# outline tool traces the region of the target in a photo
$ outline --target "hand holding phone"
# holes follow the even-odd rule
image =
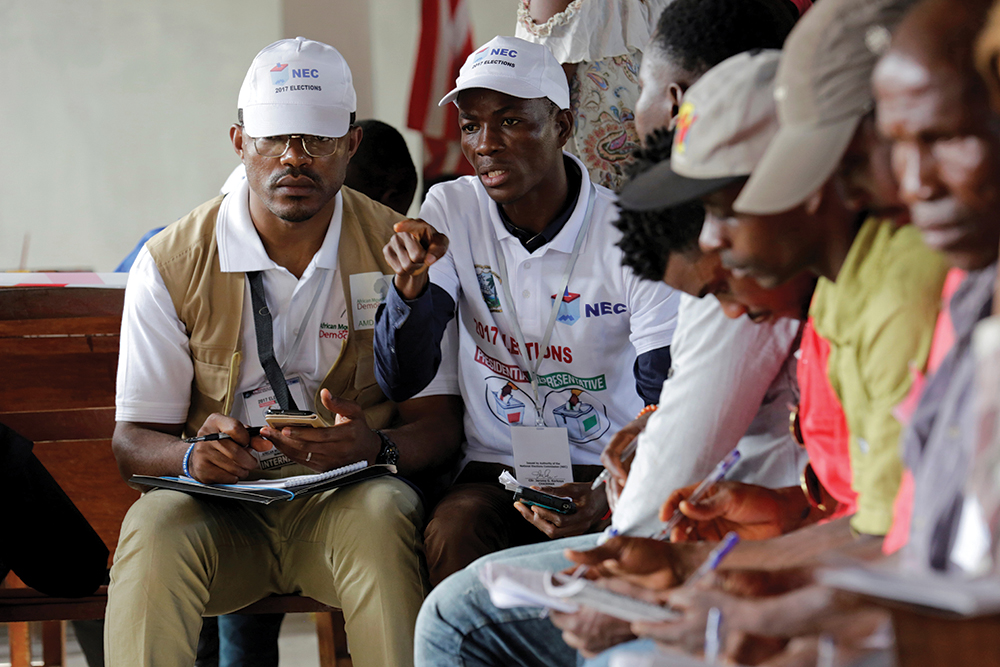
[[[321,428],[327,426],[322,418],[313,411],[297,410],[285,410],[273,408],[269,408],[265,413],[264,417],[266,422],[269,427],[280,430],[282,428],[287,426]]]
[[[572,498],[557,496],[536,490],[529,487],[523,487],[514,492],[514,501],[530,506],[535,505],[561,514],[568,515],[576,513],[577,507]]]
[[[577,509],[575,502],[569,497],[556,496],[521,485],[509,472],[503,471],[498,480],[506,489],[514,492],[514,501],[527,505],[535,505],[558,513],[567,515],[575,513]]]

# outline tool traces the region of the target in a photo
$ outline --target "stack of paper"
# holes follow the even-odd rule
[[[506,608],[525,606],[543,607],[567,613],[577,612],[581,606],[630,622],[644,621],[653,622],[676,620],[681,615],[677,611],[604,589],[585,579],[577,579],[564,574],[529,569],[488,561],[480,571],[479,578],[489,592],[492,601],[497,607]]]
[[[819,581],[831,587],[883,599],[906,603],[968,616],[978,616],[1000,612],[1000,578],[994,577],[971,579],[927,573],[901,570],[897,565],[882,564],[881,566],[857,566],[823,570],[817,574]]]

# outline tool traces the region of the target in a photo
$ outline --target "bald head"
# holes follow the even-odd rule
[[[896,31],[891,47],[876,67],[873,80],[880,131],[892,141],[892,161],[903,201],[909,206],[913,223],[921,229],[926,244],[945,253],[954,266],[970,270],[983,268],[995,260],[1000,239],[1000,138],[997,133],[997,119],[989,107],[986,89],[973,64],[973,46],[988,4],[985,0],[924,0],[907,16]]]

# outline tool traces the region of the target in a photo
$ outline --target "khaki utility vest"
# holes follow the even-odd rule
[[[190,406],[184,430],[185,437],[195,435],[208,416],[215,412],[228,415],[232,410],[243,353],[240,346],[245,283],[245,273],[225,273],[221,271],[216,236],[216,220],[222,200],[220,196],[200,206],[153,238],[146,246],[157,266],[188,336],[194,369]],[[370,428],[384,428],[395,417],[395,405],[386,398],[376,383],[374,372],[373,329],[355,330],[351,302],[350,275],[371,272],[392,273],[381,252],[392,234],[392,225],[402,218],[398,213],[346,187],[341,187],[343,210],[338,262],[348,313],[349,332],[338,358],[320,386],[336,396],[356,402],[363,406]],[[332,425],[335,417],[322,404],[317,390],[314,400],[316,412]]]

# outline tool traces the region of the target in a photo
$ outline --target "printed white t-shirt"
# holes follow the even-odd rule
[[[676,321],[678,295],[663,283],[642,280],[621,264],[622,252],[615,245],[622,234],[611,225],[618,216],[612,191],[591,184],[579,159],[565,154],[575,161],[585,176],[574,212],[554,239],[531,254],[504,227],[495,204],[476,177],[465,177],[433,187],[421,208],[420,217],[450,238],[449,252],[430,269],[430,279],[455,299],[458,312],[458,380],[465,407],[466,462],[472,460],[513,464],[510,429],[519,425],[533,426],[540,410],[546,425],[567,428],[573,464],[597,464],[604,445],[644,407],[636,390],[633,368],[637,355],[670,345]],[[566,289],[548,349],[540,347],[557,292],[591,197],[595,198],[591,223]],[[502,251],[509,272],[510,290],[529,355],[526,362],[511,326],[497,253]],[[538,405],[526,372],[538,354],[542,354]]]

